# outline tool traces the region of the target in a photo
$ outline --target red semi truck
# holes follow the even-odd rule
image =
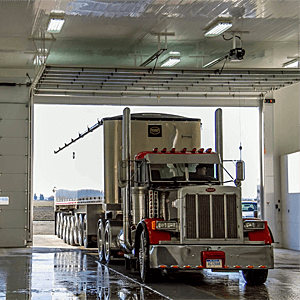
[[[221,110],[216,111],[216,153],[210,149],[205,150],[200,147],[201,120],[166,114],[130,114],[129,108],[125,108],[122,116],[105,118],[79,137],[80,138],[101,125],[104,129],[104,199],[79,199],[56,199],[55,208],[57,219],[57,230],[61,236],[67,236],[70,244],[83,243],[87,246],[93,242],[97,242],[100,261],[108,263],[115,258],[125,258],[126,266],[138,270],[142,281],[146,283],[157,270],[175,271],[212,269],[218,271],[242,271],[245,280],[251,284],[262,284],[266,281],[269,269],[274,268],[272,237],[266,221],[254,218],[250,219],[242,219],[241,182],[244,178],[244,162],[236,161],[236,171],[235,186],[223,185],[222,137]],[[60,148],[58,152],[76,140]]]

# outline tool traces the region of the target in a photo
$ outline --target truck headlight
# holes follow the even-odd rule
[[[175,221],[156,221],[156,229],[159,230],[176,230],[177,228],[177,222]]]
[[[263,221],[250,220],[246,220],[245,222],[244,220],[244,224],[243,226],[245,230],[263,230],[265,227],[265,222]]]

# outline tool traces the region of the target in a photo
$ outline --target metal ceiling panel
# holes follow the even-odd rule
[[[176,69],[168,70],[160,68],[155,69],[139,68],[104,68],[49,66],[48,65],[41,69],[32,86],[32,94],[36,97],[65,97],[69,99],[73,97],[79,97],[91,100],[91,98],[98,99],[106,99],[104,104],[115,104],[115,102],[111,103],[109,100],[122,99],[122,103],[126,103],[126,99],[132,101],[133,99],[178,100],[192,99],[194,104],[199,103],[204,100],[241,100],[254,101],[255,105],[264,98],[267,93],[291,85],[300,81],[300,71],[293,69],[251,69],[247,70],[239,69],[214,70],[202,69]],[[181,105],[186,105],[183,101]]]

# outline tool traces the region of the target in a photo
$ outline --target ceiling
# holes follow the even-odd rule
[[[231,38],[233,33],[241,37],[243,47],[246,51],[244,60],[237,63],[227,62],[223,69],[238,68],[281,68],[283,63],[299,55],[299,19],[300,1],[250,0],[226,0],[222,1],[188,0],[127,0],[110,1],[90,0],[53,0],[49,1],[45,0],[27,1],[0,1],[0,68],[16,69],[33,68],[33,60],[38,48],[50,49],[50,53],[47,59],[47,63],[52,65],[101,66],[135,67],[139,65],[158,50],[158,37],[152,33],[172,32],[176,35],[167,37],[167,45],[168,51],[181,51],[181,61],[176,67],[183,69],[188,68],[197,68],[202,69],[203,65],[212,60],[227,54],[232,47],[232,41],[225,41],[222,36],[211,38],[204,37],[204,29],[209,21],[221,14],[230,14],[233,18],[233,27],[225,35],[226,40]],[[66,11],[66,22],[61,32],[54,35],[55,41],[50,35],[45,33],[45,29],[50,13],[54,9]],[[165,38],[161,36],[161,47],[165,47]],[[157,62],[157,67],[164,58],[163,54]],[[222,68],[222,62],[212,68]],[[149,66],[154,67],[154,61]]]

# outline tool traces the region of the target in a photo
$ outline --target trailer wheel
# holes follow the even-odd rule
[[[104,228],[103,221],[101,220],[99,220],[98,228],[97,233],[97,241],[98,253],[100,261],[100,262],[104,262],[105,261],[104,248]]]
[[[70,215],[66,216],[66,227],[65,232],[66,232],[65,236],[65,240],[63,241],[68,244],[69,244],[70,228],[70,216],[68,216]]]
[[[61,213],[58,213],[57,211],[56,216],[56,234],[58,238],[60,238],[61,228],[60,230],[61,224]]]
[[[83,246],[83,221],[82,214],[79,214],[77,220],[78,221],[77,226],[77,238],[79,246]]]
[[[64,224],[64,215],[65,214],[61,213],[60,220],[60,231],[59,236],[62,240],[63,238],[64,226],[63,228]]]
[[[74,216],[70,216],[69,221],[70,226],[69,231],[69,238],[68,243],[73,246],[75,245],[74,235],[75,231],[75,218]]]
[[[66,243],[67,241],[67,235],[66,237],[67,233],[67,217],[66,214],[63,218],[63,232],[62,237],[64,242]]]
[[[251,270],[242,270],[244,278],[249,285],[261,285],[265,283],[267,279],[268,275],[268,269],[260,269],[262,270],[253,269]]]
[[[87,217],[88,216],[84,215],[83,222],[83,243],[85,248],[89,248],[89,247],[91,243],[90,239],[88,235],[87,226]]]
[[[150,272],[149,253],[149,240],[147,231],[144,229],[141,234],[140,237],[139,254],[138,252],[139,258],[138,256],[139,268],[140,276],[143,283],[149,282],[151,276]]]

